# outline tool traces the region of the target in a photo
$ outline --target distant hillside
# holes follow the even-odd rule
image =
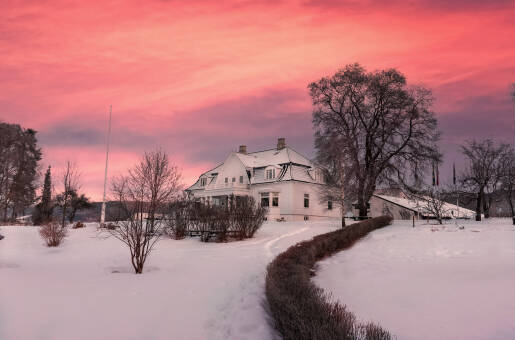
[[[76,214],[74,221],[91,222],[96,222],[100,221],[101,210],[102,202],[93,202],[93,207],[89,209],[79,210]],[[115,217],[121,216],[118,207],[119,202],[111,201],[106,203],[106,221],[111,221],[115,220]]]

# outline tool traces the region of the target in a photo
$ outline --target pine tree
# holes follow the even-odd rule
[[[49,166],[45,174],[45,176],[42,195],[40,203],[36,205],[35,210],[33,214],[33,221],[34,225],[39,225],[44,224],[51,221],[53,213],[54,205],[52,201],[52,194],[51,171],[51,167]]]
[[[43,222],[48,222],[51,220],[53,212],[53,206],[51,194],[51,186],[52,188],[51,179],[51,167],[49,166],[45,174],[43,190],[41,203],[42,207],[41,212],[42,212]]]

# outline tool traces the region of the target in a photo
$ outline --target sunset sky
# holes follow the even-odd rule
[[[495,0],[347,1],[150,1],[19,1],[3,0],[0,14],[0,120],[37,130],[43,153],[43,166],[51,165],[58,171],[65,160],[75,161],[82,172],[83,189],[94,199],[101,199],[105,155],[105,141],[109,105],[113,105],[112,149],[109,174],[114,176],[133,164],[144,151],[162,147],[182,169],[185,184],[190,185],[198,175],[220,162],[241,144],[253,151],[275,146],[277,137],[285,137],[288,145],[309,156],[314,156],[311,117],[312,110],[307,88],[308,83],[333,73],[347,64],[357,62],[370,70],[395,67],[406,75],[409,83],[422,84],[432,89],[436,99],[435,108],[443,134],[440,148],[447,154],[441,172],[448,175],[456,158],[458,169],[463,166],[456,149],[465,139],[490,137],[515,144],[515,102],[510,96],[515,77],[515,2]]]

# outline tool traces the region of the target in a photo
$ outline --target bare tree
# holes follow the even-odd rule
[[[490,139],[486,139],[481,141],[472,140],[467,142],[461,146],[462,152],[469,161],[468,169],[463,174],[461,181],[464,186],[476,193],[476,220],[481,221],[481,212],[483,211],[485,218],[489,218],[489,211],[493,197],[492,195],[499,187],[502,171],[502,161],[505,157],[509,149],[509,144],[502,144],[497,145]]]
[[[170,163],[168,156],[163,151],[159,150],[149,153],[145,153],[140,162],[128,171],[128,175],[119,177],[113,180],[112,192],[118,201],[122,213],[126,219],[118,222],[116,228],[107,230],[110,234],[125,244],[129,249],[132,265],[136,274],[141,274],[147,258],[160,238],[164,224],[158,215],[165,209],[176,196],[180,189],[180,173],[177,167]]]
[[[64,169],[61,175],[61,178],[63,190],[56,198],[57,204],[61,209],[62,216],[61,221],[61,225],[64,227],[66,224],[66,220],[67,214],[72,202],[74,195],[76,195],[80,185],[79,186],[80,175],[75,164],[69,161],[67,161]]]
[[[416,203],[417,210],[421,212],[424,215],[430,216],[434,217],[439,224],[443,224],[443,219],[452,217],[452,206],[445,202],[449,199],[449,195],[451,191],[446,188],[438,186],[426,186],[416,192],[408,192],[406,193],[410,199]]]
[[[309,85],[310,93],[314,107],[313,120],[318,162],[329,169],[333,170],[334,183],[340,183],[344,194],[350,200],[357,202],[360,218],[365,218],[367,214],[367,204],[379,183],[400,183],[407,186],[408,179],[418,177],[433,161],[439,161],[441,157],[436,146],[439,136],[436,117],[432,109],[433,98],[429,90],[420,86],[408,86],[404,75],[394,69],[368,72],[358,64],[347,66],[331,77],[323,78]]]
[[[352,178],[348,176],[351,172],[344,169],[343,167],[351,163],[348,161],[344,161],[336,157],[332,158],[328,157],[324,160],[325,166],[323,169],[324,176],[324,185],[319,186],[318,195],[320,203],[331,202],[339,207],[341,214],[341,224],[342,228],[346,226],[345,221],[345,215],[348,209],[351,205],[351,200],[353,196],[349,194],[345,194],[345,189],[350,187],[349,182]],[[333,150],[330,154],[336,154],[338,150]],[[327,145],[331,148],[335,145]],[[346,155],[341,155],[339,156],[343,157]]]
[[[501,161],[501,173],[500,186],[503,193],[510,207],[513,223],[515,226],[515,213],[514,209],[515,189],[515,149],[511,145]]]

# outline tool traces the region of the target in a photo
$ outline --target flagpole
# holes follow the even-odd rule
[[[112,109],[112,105],[110,105],[109,113],[108,130],[107,138],[106,153],[105,173],[104,180],[103,196],[101,212],[101,216],[100,223],[103,224],[105,223],[106,201],[106,197],[107,175],[108,169],[109,149],[110,143],[111,125]]]
[[[453,163],[453,180],[457,197],[457,205],[456,203],[457,208],[456,225],[456,226],[458,225],[459,211],[459,193],[457,188],[456,173],[455,167],[455,163]]]

